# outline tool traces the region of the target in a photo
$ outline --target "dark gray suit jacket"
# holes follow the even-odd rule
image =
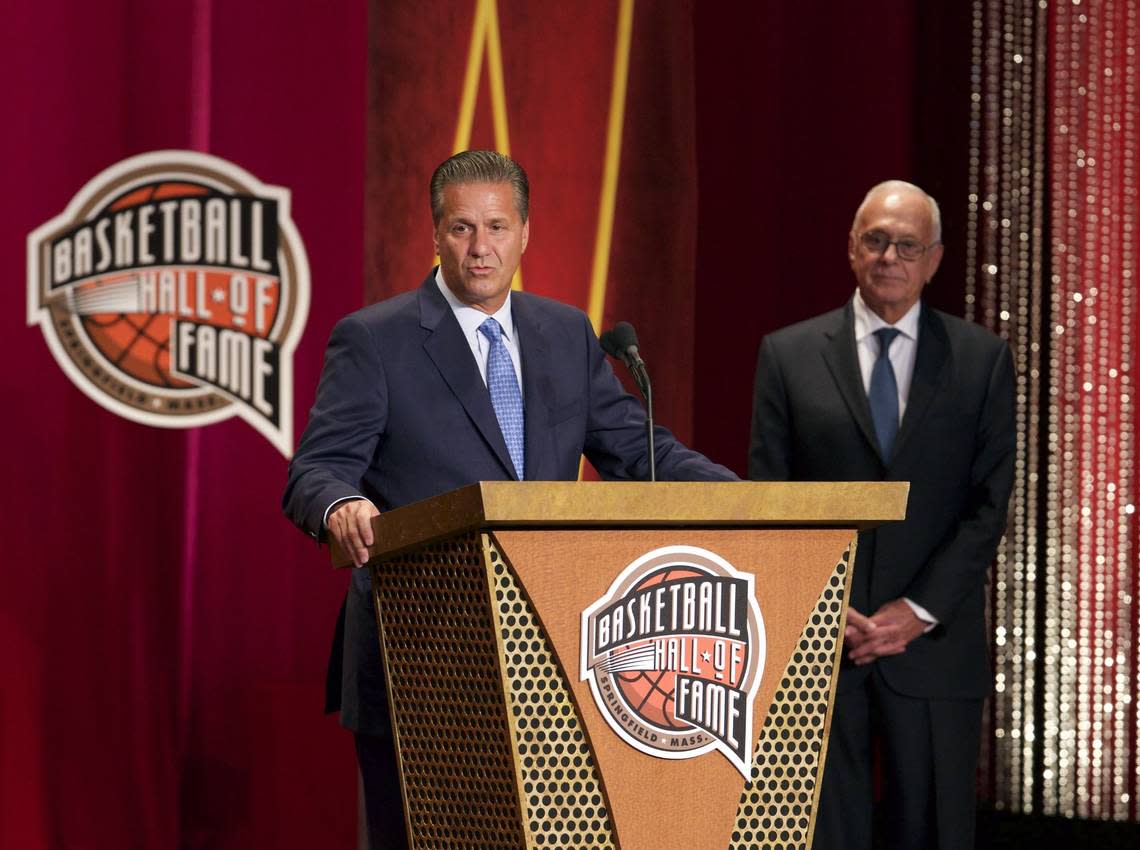
[[[912,482],[906,520],[860,535],[850,604],[867,615],[889,600],[905,596],[927,609],[941,622],[937,628],[913,641],[905,653],[875,662],[889,685],[900,693],[924,698],[981,698],[990,691],[989,653],[985,619],[986,573],[1004,529],[1013,476],[1015,435],[1012,360],[1006,343],[982,328],[923,305],[914,375],[892,458],[885,464],[877,443],[855,349],[853,307],[847,306],[773,333],[762,341],[755,381],[749,476],[758,480],[896,480]],[[852,670],[840,678],[840,688],[857,678]]]
[[[453,312],[437,288],[434,270],[418,289],[348,315],[333,330],[311,418],[290,466],[283,504],[287,516],[305,532],[319,537],[325,508],[341,497],[363,495],[384,511],[482,480],[517,479],[480,372]],[[606,479],[648,479],[644,410],[624,391],[601,350],[587,317],[579,310],[539,296],[518,292],[511,294],[513,318],[520,348],[524,400],[527,480],[576,480],[583,453]],[[379,648],[366,571],[356,571],[338,627],[330,667],[330,708],[340,707],[344,726],[379,735],[389,727]],[[654,437],[658,478],[676,480],[735,480],[735,474],[681,445],[661,427]]]

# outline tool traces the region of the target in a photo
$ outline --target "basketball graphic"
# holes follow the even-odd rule
[[[153,386],[185,387],[190,385],[170,376],[169,338],[169,323],[159,314],[142,314],[136,311],[126,312],[107,312],[81,315],[80,325],[95,348],[127,374]],[[133,285],[133,276],[98,280],[77,287],[77,301],[89,303],[105,297],[123,284]]]
[[[673,715],[673,694],[676,672],[667,669],[661,670],[627,671],[619,673],[615,677],[618,690],[629,704],[644,717],[660,727],[681,730],[686,728],[686,724],[676,721]],[[688,567],[670,566],[648,576],[639,583],[634,592],[674,579],[699,577],[700,573]],[[643,650],[646,644],[634,644],[630,651]]]
[[[307,318],[309,294],[308,265],[303,246],[290,219],[288,190],[266,185],[230,162],[191,151],[164,151],[134,157],[110,167],[86,184],[61,214],[28,236],[28,324],[40,326],[58,363],[82,391],[108,409],[137,422],[162,427],[195,427],[235,416],[245,419],[287,456],[292,452],[292,354]]]
[[[686,726],[674,719],[673,714],[674,701],[673,694],[675,672],[667,670],[653,670],[655,671],[625,672],[618,673],[615,677],[617,687],[627,703],[648,720],[658,726],[665,728],[681,730]]]
[[[746,777],[750,765],[753,703],[763,667],[765,648],[763,621],[755,598],[753,574],[739,572],[717,554],[696,547],[670,546],[650,551],[625,568],[604,596],[582,613],[582,679],[588,681],[599,710],[613,731],[645,754],[666,758],[691,758],[719,748]]]

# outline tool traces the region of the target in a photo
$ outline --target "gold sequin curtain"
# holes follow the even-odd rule
[[[1135,0],[973,0],[966,313],[1010,340],[1017,368],[1018,461],[1009,526],[995,565],[991,599],[996,684],[990,712],[991,734],[983,760],[984,786],[997,809],[1102,819],[1136,819],[1138,718],[1136,489],[1133,392],[1137,231],[1137,5]]]

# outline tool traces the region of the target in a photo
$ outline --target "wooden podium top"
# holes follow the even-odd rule
[[[372,559],[385,559],[438,540],[479,528],[668,528],[842,527],[864,530],[885,522],[905,519],[909,482],[481,482],[380,514],[372,520],[375,542],[370,551]],[[333,567],[349,566],[351,561],[334,541],[332,547]]]

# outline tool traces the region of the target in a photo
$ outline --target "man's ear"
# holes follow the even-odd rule
[[[944,248],[943,243],[939,243],[931,248],[932,256],[926,283],[929,284],[930,280],[934,277],[940,265],[942,259]]]

